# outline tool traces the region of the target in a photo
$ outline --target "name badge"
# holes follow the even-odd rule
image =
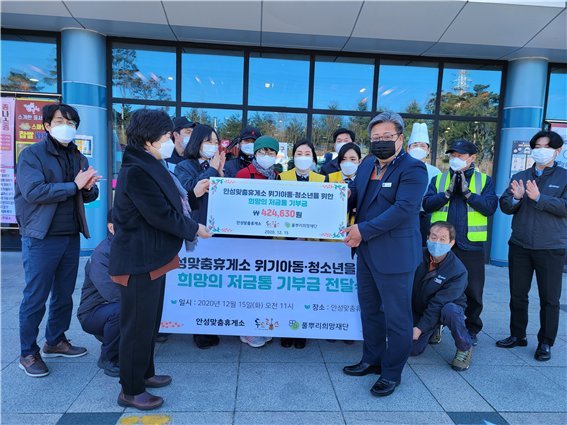
[[[382,183],[382,185],[383,189],[385,187],[387,188],[392,187],[392,183],[390,182],[386,182]]]
[[[551,184],[547,187],[552,188],[560,188],[558,187],[560,186]]]

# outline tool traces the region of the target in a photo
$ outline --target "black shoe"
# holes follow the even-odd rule
[[[399,381],[391,381],[384,378],[380,377],[372,387],[371,390],[371,394],[378,397],[382,397],[391,395],[395,391],[396,387],[400,385],[401,380]]]
[[[345,366],[343,369],[343,373],[352,376],[364,376],[370,374],[381,374],[381,365],[372,365],[364,362],[360,362],[357,364],[349,366]]]
[[[297,349],[304,349],[306,345],[306,339],[304,338],[295,338],[294,341],[294,347]]]
[[[108,376],[115,377],[119,377],[119,373],[120,371],[118,363],[109,360],[105,360],[100,357],[99,358],[97,364],[99,368],[103,369],[104,374]]]
[[[496,346],[502,348],[512,348],[518,346],[524,347],[528,345],[527,343],[527,339],[525,338],[519,338],[512,336],[507,337],[507,338],[500,340],[496,342]]]
[[[292,346],[294,342],[294,339],[292,338],[281,338],[281,339],[280,343],[282,347],[287,348],[293,347]]]
[[[539,343],[536,351],[534,357],[537,361],[547,361],[551,359],[551,347],[549,344],[543,343]]]
[[[168,333],[158,333],[155,339],[156,342],[159,343],[163,343],[167,341],[170,334]]]
[[[215,335],[193,335],[193,337],[194,341],[198,348],[203,349],[207,349],[211,347],[215,346],[219,344],[219,337]]]

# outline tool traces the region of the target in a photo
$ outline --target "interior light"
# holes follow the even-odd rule
[[[174,79],[172,76],[168,76],[167,79],[171,81]]]
[[[364,87],[359,90],[360,93],[364,93],[366,91],[366,87],[365,89]]]
[[[39,80],[35,78],[29,78],[29,81],[35,82],[39,82]]]
[[[270,86],[270,83],[265,83],[264,87],[265,85],[265,88],[270,88],[271,84]]]

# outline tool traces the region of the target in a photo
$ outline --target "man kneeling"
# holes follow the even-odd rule
[[[78,319],[84,331],[93,335],[102,342],[100,357],[97,364],[107,376],[119,377],[119,365],[118,361],[120,334],[120,286],[111,280],[108,272],[110,253],[110,246],[114,233],[110,209],[107,214],[107,238],[98,245],[85,266],[85,278],[82,290],[80,303],[77,313]]]
[[[472,355],[472,342],[465,324],[466,297],[464,293],[467,285],[467,269],[451,250],[455,242],[455,229],[452,224],[445,222],[435,222],[430,229],[427,242],[427,249],[424,250],[423,261],[417,268],[414,279],[412,295],[412,305],[414,326],[413,331],[413,345],[410,355],[417,356],[425,350],[431,337],[439,326],[447,326],[450,330],[457,348],[456,354],[450,365],[455,371],[463,371],[469,368]]]

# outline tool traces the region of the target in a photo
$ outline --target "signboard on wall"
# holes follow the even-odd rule
[[[533,165],[534,161],[531,157],[531,149],[528,141],[514,140],[512,146],[512,156],[510,173],[510,177],[517,173],[525,170]]]
[[[19,155],[24,148],[43,139],[45,132],[42,122],[43,121],[42,110],[43,106],[59,101],[54,98],[2,96],[1,111],[1,123],[2,127],[0,147],[0,196],[1,200],[0,223],[8,225],[16,225],[14,196],[15,192],[15,169]]]
[[[14,192],[14,121],[15,99],[11,97],[2,97],[1,108],[1,128],[0,151],[0,190],[1,212],[1,222],[11,224],[16,223],[15,213]]]

